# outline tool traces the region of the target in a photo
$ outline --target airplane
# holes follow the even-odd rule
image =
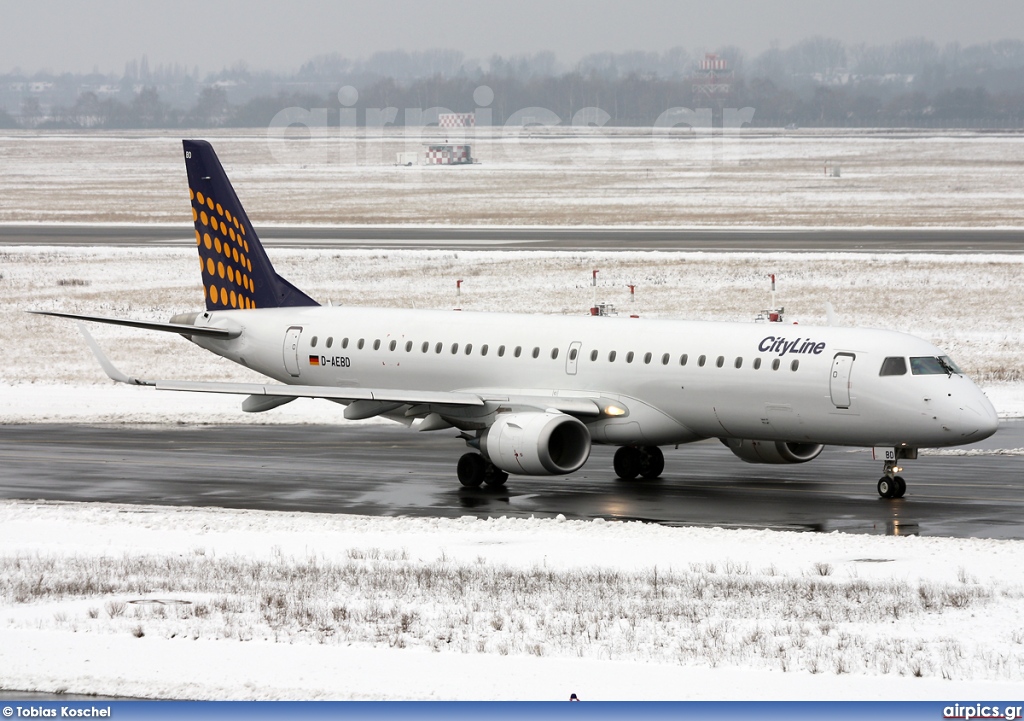
[[[672,320],[597,316],[561,316],[333,306],[323,306],[276,273],[212,146],[204,140],[182,141],[206,309],[177,314],[166,323],[38,311],[45,315],[177,333],[200,347],[260,373],[277,383],[251,383],[135,379],[115,368],[79,321],[79,327],[107,375],[115,381],[163,390],[245,395],[242,411],[265,412],[299,398],[320,398],[343,404],[345,419],[388,418],[421,432],[455,428],[470,450],[457,461],[457,478],[464,487],[503,486],[510,475],[570,475],[587,463],[593,443],[618,446],[612,465],[619,479],[658,478],[666,465],[661,447],[717,438],[738,458],[750,463],[795,464],[814,460],[826,445],[868,447],[884,466],[876,491],[884,499],[902,498],[908,488],[898,463],[917,458],[919,448],[957,446],[985,439],[997,431],[997,413],[985,395],[942,349],[909,334],[869,328]]]

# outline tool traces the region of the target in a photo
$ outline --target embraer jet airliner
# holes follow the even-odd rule
[[[276,273],[209,142],[185,140],[183,146],[206,310],[181,314],[161,323],[55,313],[51,315],[178,333],[199,346],[279,382],[259,384],[134,379],[116,370],[84,328],[79,326],[107,374],[116,381],[169,390],[247,395],[242,410],[262,413],[298,398],[323,398],[345,405],[344,418],[388,417],[421,432],[455,428],[471,450],[458,460],[457,475],[464,486],[502,486],[510,475],[565,475],[579,470],[588,459],[592,443],[615,445],[614,470],[621,479],[656,478],[665,470],[661,447],[717,437],[737,457],[751,463],[785,464],[810,462],[828,445],[871,447],[884,469],[876,488],[883,498],[901,498],[907,490],[898,463],[916,458],[919,447],[957,446],[986,438],[997,430],[997,416],[989,400],[942,350],[912,335],[876,329],[581,316],[577,317],[322,306]]]

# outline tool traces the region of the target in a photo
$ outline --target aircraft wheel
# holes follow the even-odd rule
[[[893,498],[902,498],[905,494],[907,489],[907,485],[905,480],[900,476],[896,476],[892,479],[895,482],[896,486]]]
[[[615,454],[613,460],[614,471],[619,478],[623,480],[633,480],[640,474],[642,462],[641,452],[637,448],[630,446],[623,446],[618,449]]]
[[[646,479],[654,479],[659,477],[664,470],[665,462],[663,453],[658,446],[640,448],[640,475]]]
[[[509,476],[509,474],[496,467],[493,463],[487,462],[486,470],[484,474],[483,481],[488,487],[495,488],[504,486]]]
[[[877,487],[878,492],[881,497],[888,499],[894,498],[898,487],[898,485],[895,481],[895,477],[891,478],[887,476],[883,476],[878,482]]]
[[[465,453],[459,460],[457,467],[457,473],[459,481],[463,486],[470,487],[479,487],[485,479],[485,475],[487,462],[480,454],[474,453]]]

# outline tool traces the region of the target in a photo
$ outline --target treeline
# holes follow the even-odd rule
[[[473,59],[458,51],[382,52],[357,61],[337,54],[316,57],[291,74],[255,72],[242,63],[202,77],[198,69],[129,61],[122,76],[0,74],[0,128],[193,128],[266,126],[283,108],[328,108],[328,123],[339,123],[339,90],[349,85],[357,89],[359,99],[344,98],[359,114],[359,124],[366,124],[367,109],[398,108],[395,124],[405,124],[405,108],[443,108],[458,112],[475,111],[474,90],[485,85],[493,91],[493,101],[484,104],[495,125],[520,122],[516,113],[528,108],[545,108],[568,124],[583,108],[598,108],[608,115],[607,125],[651,126],[670,108],[714,108],[720,117],[722,107],[754,107],[753,126],[893,127],[1021,127],[1024,117],[1024,41],[1010,40],[967,46],[912,39],[886,44],[845,44],[831,38],[811,37],[787,48],[773,47],[752,57],[733,45],[715,50],[729,69],[714,80],[729,92],[710,93],[699,86],[708,79],[699,68],[705,53],[676,47],[662,52],[594,53],[567,67],[551,52]]]
[[[633,75],[611,80],[569,72],[560,76],[525,80],[492,76],[477,78],[431,78],[401,84],[393,80],[380,80],[360,90],[356,108],[358,125],[375,124],[373,109],[396,108],[395,125],[436,122],[436,111],[475,112],[474,91],[484,84],[495,93],[488,107],[493,125],[522,124],[524,116],[544,120],[539,108],[555,113],[563,124],[601,122],[594,113],[579,111],[595,107],[608,114],[607,126],[654,126],[669,108],[714,108],[717,124],[723,107],[754,108],[753,127],[781,127],[792,124],[811,127],[923,127],[1020,128],[1024,119],[1024,92],[991,92],[982,88],[956,88],[929,94],[921,92],[874,92],[868,88],[817,86],[809,94],[778,86],[771,79],[736,80],[728,96],[709,98],[689,79],[666,79]],[[302,91],[258,97],[233,105],[222,88],[204,88],[194,106],[181,111],[162,101],[156,88],[145,88],[128,103],[83,92],[71,107],[56,107],[47,115],[30,112],[19,120],[0,112],[0,128],[89,129],[267,127],[284,108],[325,109],[327,125],[339,125],[341,105],[335,92],[326,96]],[[436,110],[407,119],[405,109]]]

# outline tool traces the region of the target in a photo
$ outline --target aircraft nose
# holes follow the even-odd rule
[[[972,399],[972,402],[965,406],[962,416],[962,423],[965,429],[965,440],[974,441],[982,440],[991,436],[997,431],[999,422],[998,415],[994,407],[987,397],[979,390],[976,398]]]

